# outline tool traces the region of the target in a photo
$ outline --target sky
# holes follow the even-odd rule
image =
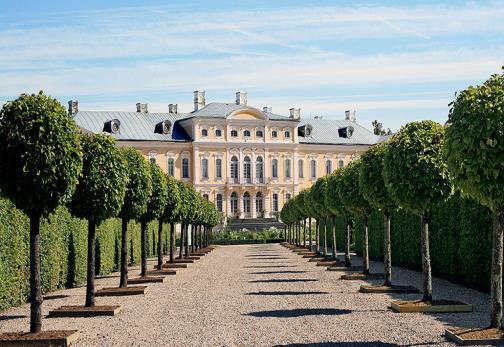
[[[249,105],[257,107],[270,106],[274,113],[288,115],[290,107],[301,108],[302,118],[321,116],[326,119],[342,119],[346,110],[356,110],[358,122],[369,128],[375,118],[394,131],[410,121],[428,119],[445,123],[455,92],[483,82],[493,73],[499,73],[504,63],[504,1],[451,2],[435,1],[244,1],[132,1],[128,0],[88,1],[61,0],[47,1],[23,0],[0,0],[0,105],[22,93],[33,93],[42,90],[66,104],[69,99],[79,100],[79,110],[108,110],[135,111],[136,102],[148,102],[150,112],[167,112],[169,103],[179,103],[179,112],[193,111],[193,90],[205,90],[207,102],[235,102],[235,91],[247,91]]]

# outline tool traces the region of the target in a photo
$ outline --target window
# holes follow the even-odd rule
[[[260,156],[256,158],[256,178],[258,182],[259,183],[264,183],[264,181],[263,158]]]
[[[222,135],[222,130],[220,129],[216,129],[215,132],[215,136],[217,137],[221,137]]]
[[[290,138],[290,131],[285,131],[284,134],[285,139],[286,138]]]
[[[234,214],[237,212],[238,208],[238,197],[236,192],[232,192],[231,194],[230,201],[231,213]]]
[[[152,156],[149,158],[149,162],[153,164],[156,164],[156,158]]]
[[[203,193],[203,198],[207,200],[208,202],[209,198],[209,195],[205,193],[204,195]]]
[[[237,137],[238,135],[238,134],[237,130],[233,130],[235,129],[231,130],[231,137]]]
[[[231,179],[232,183],[238,183],[238,160],[236,156],[233,156],[231,159]]]
[[[217,179],[221,179],[222,177],[222,159],[218,158],[216,160],[216,177]]]
[[[262,213],[263,211],[263,197],[261,192],[257,192],[256,197],[256,212],[258,213]]]
[[[340,159],[338,162],[338,168],[343,168],[344,166],[344,161]]]
[[[216,207],[219,212],[223,212],[223,199],[222,194],[218,193],[216,196]]]
[[[279,194],[275,193],[272,195],[273,205],[272,203],[273,212],[278,212],[278,195]]]
[[[250,214],[251,210],[250,205],[250,194],[247,192],[245,192],[243,196],[243,207],[244,213],[249,214]]]
[[[273,159],[272,162],[272,177],[274,178],[278,178],[278,161],[277,159]]]
[[[169,176],[174,177],[174,160],[173,158],[169,158],[167,162],[167,172]]]
[[[202,158],[202,178],[204,179],[208,179],[208,159],[204,158],[203,160]]]
[[[278,135],[277,131],[272,131],[271,135],[272,133],[272,138],[277,138],[278,136]]]
[[[326,160],[326,175],[327,175],[331,174],[332,170],[332,161],[330,160]]]
[[[250,137],[250,131],[249,130],[245,130],[244,133],[244,137]]]
[[[187,158],[183,158],[182,161],[182,178],[189,178],[189,159]]]
[[[317,166],[316,160],[312,159],[310,164],[311,170],[310,175],[312,179],[315,179],[317,177],[316,170],[316,164]]]
[[[285,159],[284,166],[285,164],[285,177],[286,179],[290,179],[291,177],[291,160],[289,159]]]
[[[304,160],[300,159],[298,161],[298,170],[299,178],[304,178],[303,165],[303,161]]]
[[[261,130],[257,130],[256,133],[256,137],[258,138],[262,138],[263,136],[263,131]]]
[[[207,129],[203,129],[201,130],[201,134],[203,137],[207,137],[208,135],[208,131]]]
[[[245,180],[246,183],[251,183],[251,161],[249,156],[246,156],[244,159],[243,172],[243,176]]]
[[[291,194],[290,193],[286,193],[285,196],[285,201],[286,201],[290,200],[291,196]]]

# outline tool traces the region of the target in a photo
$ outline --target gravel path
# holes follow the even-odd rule
[[[44,319],[44,329],[79,329],[81,336],[76,346],[267,346],[280,345],[303,346],[393,346],[398,345],[421,346],[453,346],[441,336],[447,326],[480,326],[487,323],[487,295],[440,279],[434,279],[434,297],[455,299],[474,304],[476,312],[457,314],[396,314],[387,309],[392,298],[388,295],[358,293],[359,285],[365,282],[339,280],[340,273],[325,271],[325,267],[318,267],[281,246],[265,245],[221,246],[186,269],[179,270],[177,275],[169,277],[165,283],[149,285],[149,292],[143,297],[99,297],[96,304],[121,304],[124,311],[115,317],[61,319],[57,318]],[[85,286],[73,289],[50,293],[43,304],[44,314],[61,305],[76,305],[84,303]],[[29,304],[0,313],[0,332],[26,330],[28,326]],[[412,284],[421,288],[421,274],[394,267],[395,284]],[[96,281],[98,287],[118,285],[118,273]],[[381,272],[382,264],[371,262],[372,272]],[[393,297],[405,299],[420,298],[420,295],[399,295]],[[137,274],[138,266],[130,270],[130,278]],[[354,257],[354,264],[360,263],[360,258]]]

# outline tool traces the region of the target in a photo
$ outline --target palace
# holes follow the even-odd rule
[[[143,153],[150,161],[155,162],[168,174],[191,184],[205,197],[216,204],[217,209],[228,216],[242,218],[273,217],[288,199],[314,183],[316,179],[329,173],[356,158],[370,146],[383,139],[357,124],[355,112],[346,111],[345,120],[322,119],[318,117],[309,120],[300,118],[300,108],[291,108],[288,117],[274,113],[270,107],[256,108],[247,105],[247,93],[237,91],[235,103],[205,103],[205,91],[194,91],[194,110],[189,113],[179,113],[177,104],[169,104],[167,113],[148,113],[148,104],[136,103],[136,112],[79,111],[77,101],[69,101],[69,111],[82,131],[111,134],[120,146],[134,147]]]

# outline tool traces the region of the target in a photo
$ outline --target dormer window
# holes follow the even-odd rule
[[[261,130],[257,130],[256,133],[256,137],[258,138],[262,138],[263,136],[263,131]]]
[[[203,137],[207,137],[208,135],[208,130],[206,129],[202,129],[201,132],[201,136]]]
[[[215,132],[215,136],[217,137],[221,137],[222,135],[222,130],[220,129],[216,129]]]
[[[312,133],[312,127],[310,124],[306,124],[301,126],[298,128],[298,135],[304,137],[310,137]]]
[[[237,130],[232,129],[230,135],[231,133],[231,137],[238,137],[238,133]]]
[[[250,131],[249,130],[245,130],[244,133],[244,137],[250,137]]]
[[[106,132],[113,134],[117,134],[120,133],[120,121],[117,119],[112,119],[112,120],[105,122],[104,125],[103,131]]]
[[[338,130],[339,134],[340,137],[347,138],[351,138],[354,132],[354,128],[352,126],[348,126],[348,127],[341,128]]]
[[[273,130],[271,134],[272,138],[277,138],[278,136],[278,135],[277,131]]]
[[[164,134],[168,134],[170,133],[172,124],[171,123],[169,120],[165,120],[155,125],[155,133]]]

